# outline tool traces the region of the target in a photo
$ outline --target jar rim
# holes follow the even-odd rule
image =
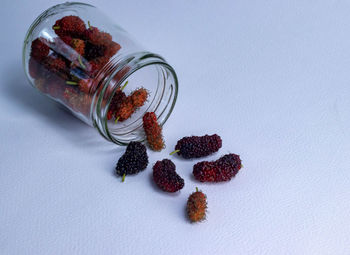
[[[178,80],[174,69],[159,55],[148,52],[139,52],[125,57],[121,60],[116,61],[113,71],[109,73],[100,86],[102,87],[101,91],[94,96],[95,103],[92,103],[92,122],[94,126],[104,138],[119,145],[127,145],[129,141],[124,141],[114,134],[111,131],[108,124],[107,114],[110,103],[114,95],[118,88],[121,88],[125,81],[135,73],[145,67],[153,65],[155,66],[159,66],[166,69],[171,76],[173,83],[173,92],[170,97],[168,103],[161,112],[160,116],[157,116],[160,125],[163,126],[170,116],[174,108],[178,94]],[[126,66],[130,66],[130,68],[118,81],[113,87],[113,90],[108,92],[107,89],[113,78]],[[106,105],[102,105],[103,99],[108,97]],[[139,137],[136,141],[144,141],[146,137]]]

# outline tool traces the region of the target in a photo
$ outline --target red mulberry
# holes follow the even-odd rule
[[[42,68],[41,67],[40,63],[37,60],[32,57],[30,57],[28,65],[29,73],[32,78],[35,79],[40,77],[41,73],[40,73]]]
[[[115,112],[119,111],[119,109],[122,103],[126,98],[126,96],[124,92],[120,89],[117,89],[117,90],[114,95],[110,103],[109,109],[107,114],[107,118],[108,120],[112,119],[115,114]]]
[[[73,39],[72,39],[70,44],[75,51],[80,55],[84,55],[85,43],[84,41],[80,39],[75,38]]]
[[[217,182],[228,181],[237,174],[241,167],[241,161],[239,155],[233,154],[228,154],[215,161],[210,162],[206,161],[200,162],[194,165],[193,170],[193,174],[195,178],[201,182]]]
[[[218,151],[222,146],[222,141],[220,137],[216,134],[212,135],[198,136],[185,137],[179,140],[176,145],[175,147],[175,151],[173,152],[176,152],[184,158],[188,159],[193,158],[197,158],[207,156],[213,153]]]
[[[31,45],[31,54],[30,52],[31,57],[32,57],[37,60],[42,60],[47,56],[48,56],[50,49],[48,45],[47,46],[48,42],[43,38],[38,38],[34,40]]]
[[[196,188],[196,192],[192,193],[188,198],[186,210],[189,218],[191,222],[198,222],[204,220],[206,216],[207,205],[206,196],[203,192],[198,190],[198,188]]]
[[[147,140],[148,143],[151,149],[156,151],[160,151],[165,147],[164,142],[162,134],[162,130],[161,126],[157,123],[157,118],[154,112],[147,112],[143,117],[143,126],[146,134]]]
[[[117,53],[121,47],[119,44],[113,41],[110,42],[110,43],[106,45],[105,55],[109,57],[111,57]]]
[[[128,96],[121,102],[120,106],[115,113],[115,118],[118,118],[118,121],[122,121],[121,122],[126,120],[133,114],[135,109],[133,105],[133,103],[130,96]]]
[[[104,66],[109,60],[109,58],[107,57],[99,57],[94,59],[90,61],[89,62],[89,72],[91,76],[95,77],[98,73]]]
[[[85,24],[83,20],[77,16],[66,16],[56,21],[52,28],[53,28],[56,34],[61,37],[66,35],[74,37],[79,37],[83,36],[84,32],[85,32],[86,28]]]
[[[92,85],[93,79],[81,79],[78,83],[78,84],[80,91],[81,91],[88,94],[90,93],[90,90]]]
[[[143,88],[140,88],[132,92],[131,97],[132,103],[133,101],[133,106],[136,108],[142,107],[146,101],[148,96],[148,94],[147,90]]]
[[[65,44],[70,45],[71,45],[72,39],[72,37],[68,35],[63,35],[65,36],[58,37],[54,39],[54,42],[57,43],[61,43],[59,40],[63,41]]]
[[[157,161],[155,165],[153,167],[153,178],[158,187],[164,191],[169,192],[175,192],[183,188],[184,186],[184,180],[176,173],[175,169],[176,169],[175,165],[171,160],[167,159],[163,159],[162,161]]]
[[[142,143],[138,142],[130,142],[126,149],[126,151],[124,155],[119,159],[116,168],[116,174],[120,176],[127,175],[137,174],[138,173],[146,168],[148,164],[148,158],[146,150],[146,148]]]
[[[112,36],[108,33],[101,31],[96,27],[90,26],[89,28],[84,31],[84,37],[89,41],[94,44],[99,45],[106,45],[112,41]]]

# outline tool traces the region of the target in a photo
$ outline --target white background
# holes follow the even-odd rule
[[[124,149],[102,139],[96,131],[64,111],[29,86],[22,69],[21,48],[25,33],[34,18],[57,1],[2,1],[0,12],[0,78],[0,254],[240,254],[244,255],[269,254],[319,254],[350,255],[350,133],[350,2],[346,0],[268,0],[205,1],[201,0],[153,1],[91,1],[133,35],[150,50],[164,56],[177,72],[180,86],[179,97],[175,109],[164,130],[167,147],[162,153],[149,153],[150,164],[147,170],[123,183],[113,175],[114,166]],[[215,159],[228,152],[240,154],[245,166],[231,182],[220,184],[200,184],[191,177],[192,167],[196,161],[187,161],[173,156],[178,172],[185,180],[185,187],[179,194],[171,195],[159,191],[151,180],[151,167],[155,161],[168,157],[178,139],[186,135],[201,135],[219,133],[223,139],[223,148],[209,159]],[[190,224],[185,217],[184,209],[187,198],[197,185],[207,194],[209,210],[207,220],[199,224]]]

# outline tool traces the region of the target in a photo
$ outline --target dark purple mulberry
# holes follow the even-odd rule
[[[216,134],[212,135],[198,136],[185,137],[179,140],[176,145],[174,153],[176,152],[184,158],[188,159],[193,158],[197,158],[207,156],[213,153],[218,151],[222,146],[222,141],[220,137]]]
[[[195,178],[201,182],[217,182],[228,181],[237,174],[241,167],[241,161],[239,155],[233,154],[228,154],[215,161],[210,162],[206,161],[200,162],[194,165],[193,170],[193,174]]]
[[[146,150],[146,148],[142,143],[138,142],[130,142],[126,149],[126,151],[123,156],[119,159],[116,168],[116,174],[121,176],[125,175],[129,175],[136,174],[143,170],[147,168],[148,162],[148,158]]]
[[[153,178],[158,187],[164,191],[169,192],[175,192],[183,188],[184,186],[184,180],[177,174],[175,170],[176,168],[175,164],[170,160],[168,159],[164,159],[161,161],[157,161],[155,165],[153,167]]]
[[[89,42],[87,42],[85,46],[85,57],[87,60],[91,60],[96,58],[104,56],[104,55],[106,48],[104,45],[96,45]]]

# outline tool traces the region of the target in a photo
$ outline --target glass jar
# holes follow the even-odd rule
[[[132,141],[143,141],[145,136],[142,127],[142,117],[147,112],[155,112],[160,124],[163,125],[171,114],[176,101],[178,90],[178,83],[175,71],[161,56],[144,50],[127,32],[115,24],[95,7],[84,3],[65,3],[51,7],[40,15],[30,27],[26,35],[23,47],[23,63],[26,74],[32,86],[64,106],[77,117],[89,125],[95,127],[104,138],[117,144],[126,144]]]

